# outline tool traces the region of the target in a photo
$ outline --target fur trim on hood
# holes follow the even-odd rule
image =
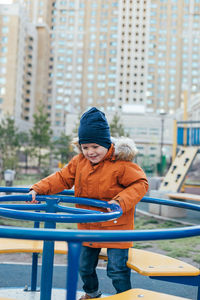
[[[125,137],[122,137],[118,138],[111,138],[112,142],[114,145],[116,158],[119,160],[131,161],[134,159],[138,152],[138,150],[136,146],[134,141],[132,139]]]
[[[123,137],[117,138],[111,137],[111,140],[114,145],[115,150],[114,154],[115,154],[117,160],[120,160],[131,161],[134,159],[138,152],[138,150],[133,140],[129,138],[125,137]],[[77,153],[81,153],[81,148],[78,142],[78,138],[74,138],[72,142],[72,146],[74,147],[74,151]]]

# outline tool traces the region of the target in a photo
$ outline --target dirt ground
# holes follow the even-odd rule
[[[31,264],[32,262],[32,254],[30,253],[1,253],[0,256],[0,263],[26,263]],[[66,265],[67,261],[67,256],[63,254],[55,254],[54,259],[54,264],[59,265]],[[192,258],[188,257],[184,257],[179,259],[194,266],[198,268],[200,268],[200,267],[199,263],[195,262]],[[162,254],[166,254],[165,251],[163,251],[157,248],[145,248],[145,250],[149,250],[149,251],[158,253]],[[100,260],[98,266],[101,267],[106,267],[106,262],[102,260]],[[38,262],[41,263],[42,263],[42,256],[43,255],[39,254],[39,258]]]
[[[0,254],[0,264],[3,263],[12,263],[27,264],[31,264],[32,262],[32,254],[30,253],[8,253],[4,254]],[[62,265],[66,266],[67,262],[67,256],[63,254],[55,254],[54,259],[54,265]],[[105,268],[107,264],[105,261],[101,260],[99,260],[98,267],[102,267]],[[38,260],[39,264],[42,264],[42,255],[39,254],[39,258]]]
[[[30,253],[1,253],[0,256],[0,263],[32,263],[32,254]],[[54,257],[54,263],[63,265],[62,264],[66,265],[67,260],[67,256],[62,254],[56,254]],[[42,256],[43,255],[39,254],[39,263],[42,263]]]

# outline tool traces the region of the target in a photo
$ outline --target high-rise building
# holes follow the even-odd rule
[[[52,73],[52,94],[49,100],[53,108],[51,116],[52,124],[56,131],[62,130],[65,125],[67,113],[75,112],[79,113],[92,106],[96,106],[103,110],[111,111],[115,111],[116,107],[116,97],[117,65],[118,35],[119,26],[118,22],[119,14],[119,6],[118,1],[114,0],[106,1],[98,0],[92,1],[76,0],[74,1],[54,1],[52,9],[52,25],[51,29],[52,55],[53,66]]]
[[[149,23],[150,11],[150,0],[132,0],[128,1],[124,0],[119,2],[118,15],[118,29],[117,52],[117,69],[116,76],[117,74],[116,87],[116,105],[123,113],[145,113],[146,111],[147,76],[148,60]]]
[[[0,21],[1,25],[0,38],[1,42],[0,61],[0,117],[7,115],[13,116],[19,128],[24,129],[29,129],[33,122],[33,115],[39,105],[43,105],[48,108],[47,105],[49,89],[48,90],[49,78],[50,46],[50,39],[49,22],[50,18],[49,13],[51,10],[46,8],[51,4],[50,1],[46,1],[45,9],[43,10],[36,6],[37,2],[25,1],[15,1],[15,3],[0,5]]]
[[[48,112],[52,127],[57,134],[65,130],[67,116],[71,113],[79,114],[91,106],[96,106],[108,113],[118,112],[122,113],[145,114],[174,113],[181,103],[183,90],[188,90],[188,96],[199,91],[200,65],[199,55],[200,51],[200,0],[108,0],[64,0],[15,0],[9,5],[0,5],[1,38],[0,67],[0,108],[2,113],[8,112],[15,116],[18,123],[22,122],[31,125],[33,120],[33,115],[39,104],[44,104]]]
[[[173,0],[169,1],[167,0],[151,0],[149,44],[148,73],[147,97],[146,102],[147,112],[165,112],[174,113],[176,109],[180,107],[183,92],[187,89],[189,99],[192,93],[196,93],[200,88],[200,81],[199,83],[200,74],[200,0],[181,0],[183,1]]]
[[[1,116],[7,114],[12,116],[16,118],[16,119],[21,118],[22,105],[19,104],[19,100],[21,102],[23,97],[24,83],[25,56],[26,40],[26,31],[28,31],[28,25],[25,12],[19,4],[15,4],[11,5],[0,5],[0,38],[1,42],[0,47],[1,47],[0,52],[0,108]]]

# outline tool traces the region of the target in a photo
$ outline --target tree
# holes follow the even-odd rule
[[[28,157],[31,156],[32,150],[30,143],[30,137],[29,133],[25,132],[20,132],[19,141],[20,141],[21,149],[20,147],[20,152],[24,155],[25,161],[25,168],[27,174],[28,168]]]
[[[44,162],[44,158],[45,159],[49,156],[50,152],[48,151],[45,153],[44,149],[49,150],[52,144],[51,145],[51,140],[53,132],[52,131],[50,127],[50,123],[48,120],[48,115],[45,111],[44,106],[40,105],[37,110],[37,111],[38,112],[33,115],[34,120],[34,124],[32,129],[30,131],[31,142],[34,156],[36,156],[38,161],[38,170],[40,170],[40,168]]]
[[[1,168],[2,172],[3,172],[7,169],[11,169],[16,170],[18,165],[18,151],[20,147],[20,143],[19,141],[20,133],[19,135],[18,130],[15,126],[14,119],[12,119],[12,118],[8,116],[4,119],[3,119],[0,125],[0,148]]]
[[[120,121],[120,116],[117,114],[115,114],[110,124],[110,128],[111,136],[115,137],[128,136],[130,135],[126,133],[124,128],[121,122]]]
[[[79,113],[78,118],[75,123],[74,127],[72,131],[73,135],[77,137],[78,135],[78,131],[80,123],[81,116]]]
[[[54,148],[54,155],[57,159],[58,158],[62,165],[67,163],[72,157],[74,154],[70,142],[71,144],[71,136],[65,135],[65,133],[62,133],[61,136],[56,139],[54,143],[55,147]]]

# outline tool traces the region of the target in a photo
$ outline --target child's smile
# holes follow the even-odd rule
[[[104,157],[106,154],[108,150],[108,149],[95,143],[91,143],[87,144],[81,144],[81,147],[83,154],[85,157],[86,158],[94,164],[96,164],[100,162]]]

